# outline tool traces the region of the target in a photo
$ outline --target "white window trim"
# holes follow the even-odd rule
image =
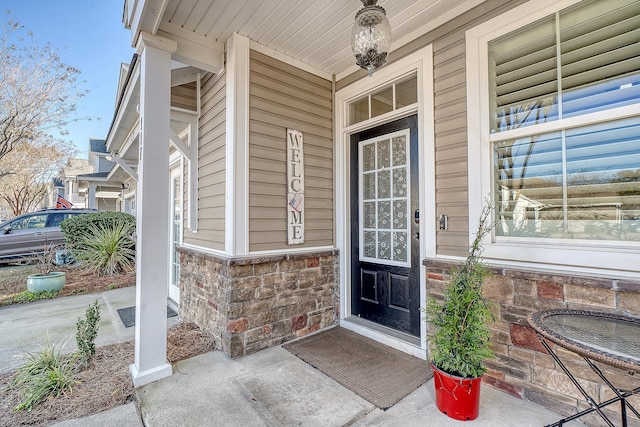
[[[350,280],[350,237],[351,223],[348,215],[350,204],[349,176],[349,145],[350,135],[364,129],[417,113],[418,117],[419,159],[419,208],[421,213],[420,230],[420,259],[427,257],[435,257],[435,186],[433,173],[426,174],[427,170],[432,171],[435,166],[433,71],[433,47],[429,45],[376,71],[372,77],[365,77],[335,93],[335,150],[336,241],[340,256],[340,317],[342,321],[351,315]],[[399,109],[348,127],[348,111],[349,103],[362,96],[401,79],[414,72],[417,73],[418,102],[412,106]],[[421,321],[421,346],[417,347],[371,329],[362,327],[354,323],[342,322],[342,326],[404,352],[425,358],[427,353],[425,323]],[[425,267],[420,265],[420,301],[426,301],[426,274]]]
[[[466,53],[468,152],[469,235],[471,241],[477,228],[477,222],[485,198],[493,193],[491,140],[511,138],[521,133],[530,133],[531,129],[523,128],[494,135],[490,134],[488,77],[488,42],[579,2],[581,0],[538,0],[515,8],[466,32]],[[540,270],[570,272],[621,277],[640,278],[640,270],[637,260],[640,253],[640,247],[634,243],[621,247],[619,241],[597,246],[589,241],[569,241],[529,240],[522,244],[523,239],[514,239],[507,242],[496,241],[495,235],[486,238],[484,255],[488,262]],[[640,106],[622,107],[577,118],[571,118],[542,125],[537,130],[548,128],[549,132],[559,125],[574,127],[582,125],[592,116],[597,117],[597,121],[605,121],[614,117],[627,117],[638,114]]]
[[[169,176],[170,182],[170,197],[173,192],[173,182],[176,177],[180,180],[179,193],[180,203],[182,211],[181,220],[184,225],[184,220],[183,216],[184,212],[184,158],[179,152],[175,152],[170,157],[170,172]],[[180,298],[179,283],[173,283],[172,277],[173,265],[173,239],[170,239],[170,251],[168,251],[169,279],[169,298],[178,304],[180,303]],[[169,209],[170,215],[170,220],[168,224],[169,228],[169,236],[173,237],[173,225],[174,217],[173,207],[174,200],[171,196]],[[184,233],[184,228],[181,224],[178,234],[178,245],[182,245]]]

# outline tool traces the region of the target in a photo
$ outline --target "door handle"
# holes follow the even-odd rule
[[[419,232],[417,232],[413,234],[413,236],[414,238],[419,240]]]
[[[420,216],[419,209],[416,209],[414,212],[414,220],[415,224],[419,224],[420,220]]]

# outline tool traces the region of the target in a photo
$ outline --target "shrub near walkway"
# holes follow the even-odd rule
[[[133,236],[135,232],[135,219],[132,215],[121,212],[101,212],[91,214],[75,216],[61,223],[61,229],[64,234],[67,245],[75,259],[79,261],[87,270],[95,272],[101,275],[111,275],[131,270],[135,262],[135,242]]]

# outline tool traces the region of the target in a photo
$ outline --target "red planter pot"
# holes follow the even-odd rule
[[[434,382],[435,388],[436,404],[439,410],[451,418],[464,421],[469,420],[473,420],[478,417],[479,411],[481,378],[464,378],[451,375],[437,368],[431,363],[434,373]]]

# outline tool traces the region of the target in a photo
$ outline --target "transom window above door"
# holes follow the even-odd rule
[[[348,124],[353,125],[417,103],[417,75],[414,73],[378,89],[349,103],[348,113],[349,115]]]

